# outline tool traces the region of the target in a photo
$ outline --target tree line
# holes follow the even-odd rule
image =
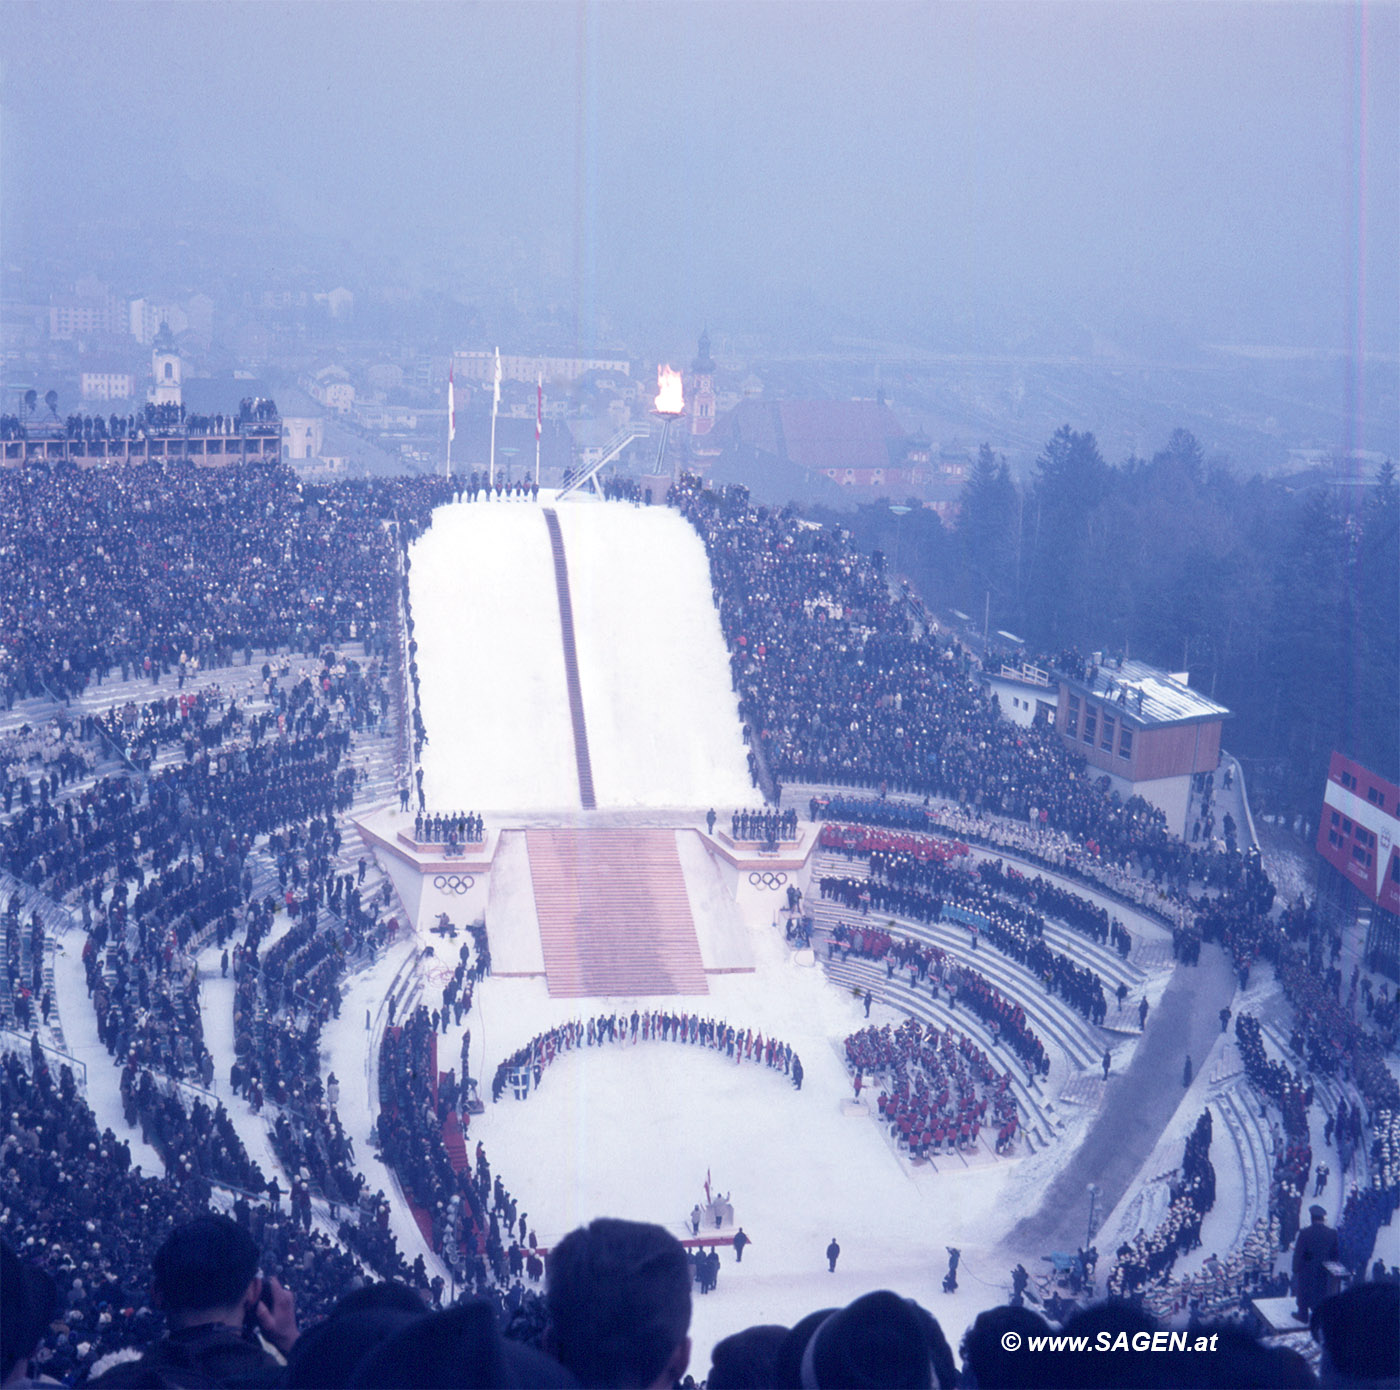
[[[1392,780],[1400,780],[1400,489],[1390,460],[1359,502],[1347,507],[1324,488],[1296,492],[1276,479],[1240,478],[1225,464],[1208,462],[1197,439],[1179,428],[1153,457],[1106,463],[1092,434],[1064,426],[1046,443],[1029,478],[1018,484],[1004,458],[984,444],[961,498],[960,515],[951,529],[911,498],[907,514],[880,502],[831,519],[853,528],[858,542],[881,552],[936,610],[963,610],[977,632],[1014,632],[1031,654],[1103,650],[1190,672],[1192,685],[1232,709],[1224,740],[1245,765],[1256,804],[1276,813],[1315,818],[1330,751],[1340,749]]]

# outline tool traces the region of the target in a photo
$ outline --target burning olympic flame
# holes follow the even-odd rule
[[[653,404],[656,412],[666,415],[681,415],[684,411],[682,374],[667,365],[658,367],[658,393]]]

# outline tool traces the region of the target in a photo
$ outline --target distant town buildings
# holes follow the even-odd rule
[[[504,354],[500,356],[502,380],[533,383],[542,378],[546,382],[573,382],[593,371],[613,372],[630,377],[631,365],[627,359]],[[452,355],[456,381],[493,383],[496,355],[494,350],[467,350]]]
[[[714,385],[716,365],[711,355],[708,330],[700,335],[696,359],[692,362],[687,394],[687,401],[690,417],[690,434],[698,438],[710,434],[715,425],[717,400]]]
[[[752,378],[744,386],[742,398],[718,417],[712,431],[694,431],[705,438],[696,446],[698,455],[716,457],[727,450],[752,457],[754,469],[770,468],[784,476],[821,479],[858,495],[904,499],[913,495],[949,523],[956,518],[959,496],[971,468],[971,450],[954,446],[937,450],[923,431],[910,432],[884,400],[773,400],[762,396],[762,383]]]
[[[68,341],[82,338],[115,337],[123,333],[126,327],[125,305],[104,286],[83,282],[74,293],[54,296],[50,301],[48,312],[49,337],[56,341]]]
[[[80,373],[80,398],[87,403],[99,403],[124,402],[132,399],[136,395],[138,378],[136,372],[128,366],[110,359],[92,359],[83,364]]]
[[[350,415],[355,408],[356,391],[349,374],[342,366],[334,365],[323,368],[310,377],[303,378],[302,385],[309,396],[327,409],[338,415]]]

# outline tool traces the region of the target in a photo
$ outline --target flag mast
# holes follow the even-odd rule
[[[537,412],[535,438],[536,448],[535,471],[535,485],[537,490],[540,482],[540,464],[542,421],[542,373],[537,376]]]
[[[452,444],[455,437],[455,404],[454,381],[455,361],[449,367],[448,412],[448,434],[446,472],[449,479],[452,475]]]
[[[500,400],[501,372],[501,364],[498,346],[495,350],[493,397],[491,424],[489,474],[489,483],[494,489],[495,477],[496,429],[497,412]]]

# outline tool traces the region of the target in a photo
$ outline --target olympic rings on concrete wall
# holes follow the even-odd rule
[[[438,874],[433,877],[433,887],[438,890],[452,893],[456,895],[463,895],[470,891],[475,881],[473,876],[469,874]]]
[[[787,882],[787,874],[782,871],[753,871],[748,875],[751,886],[765,888],[771,890],[776,890],[784,886]]]

